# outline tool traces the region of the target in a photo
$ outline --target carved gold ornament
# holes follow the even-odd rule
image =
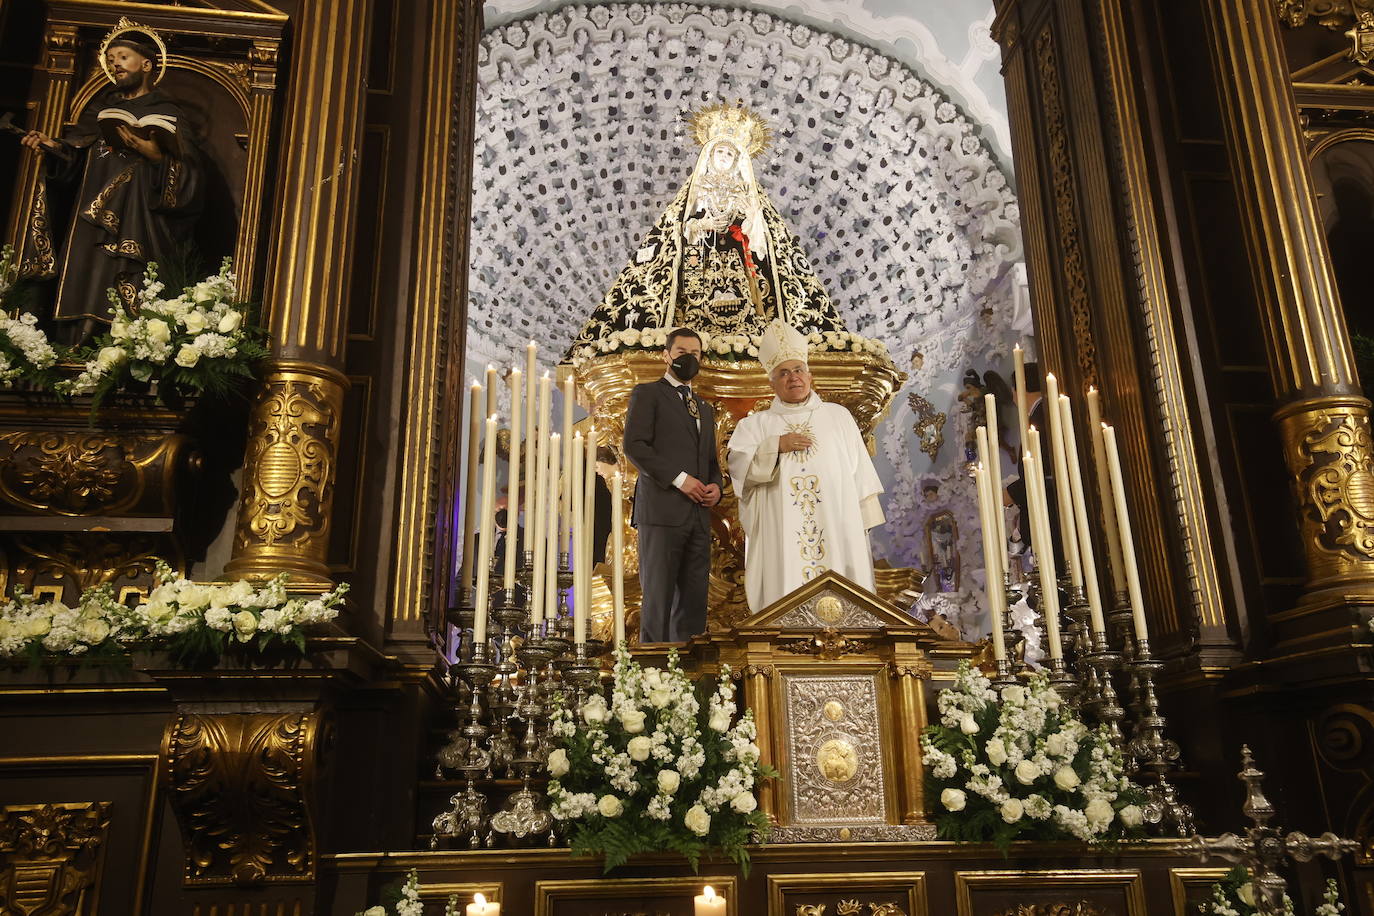
[[[127,33],[136,33],[147,35],[159,49],[154,85],[159,84],[165,74],[168,55],[167,47],[159,34],[151,28],[137,23],[126,17],[121,17],[113,30],[106,35],[98,51],[100,64],[111,84],[117,83],[106,57],[110,45],[120,36]]]
[[[316,856],[311,810],[320,728],[318,713],[200,715],[183,713],[170,725],[164,737],[162,765],[186,850],[185,884],[254,886],[265,883],[314,880]]]
[[[85,802],[0,807],[0,913],[86,916],[92,912],[86,895],[97,884],[110,817],[111,802]]]
[[[843,604],[838,598],[832,595],[824,595],[817,599],[815,606],[816,616],[825,623],[832,625],[839,623],[843,616],[844,609]]]
[[[1046,904],[1020,904],[995,916],[1110,916],[1110,911],[1093,902],[1081,900],[1073,903],[1061,902]]]
[[[843,704],[840,701],[831,699],[827,701],[822,708],[823,715],[832,722],[838,721],[844,717],[845,712]]]
[[[265,391],[252,414],[245,465],[245,485],[239,513],[232,573],[238,576],[257,569],[258,564],[282,569],[304,564],[325,573],[323,561],[329,525],[328,510],[332,500],[339,431],[339,421],[344,385],[340,379],[295,368],[275,371],[267,380]]]
[[[840,635],[839,630],[828,627],[818,634],[778,642],[777,648],[781,651],[797,654],[808,654],[820,658],[834,660],[846,654],[857,654],[868,650],[873,644],[873,640],[862,638],[852,638]]]
[[[1363,561],[1374,560],[1374,456],[1371,452],[1371,439],[1368,414],[1364,411],[1337,408],[1310,413],[1305,428],[1300,428],[1295,448],[1290,448],[1290,467],[1296,479],[1303,500],[1319,521],[1312,532],[1316,545],[1328,552],[1345,552]]]
[[[126,435],[60,430],[56,431],[17,431],[0,434],[0,500],[24,512],[76,516],[105,515],[171,515],[175,495],[170,489],[190,440],[181,435]]]
[[[948,417],[944,412],[936,411],[933,404],[925,397],[912,391],[908,396],[908,405],[916,416],[916,421],[912,429],[918,438],[921,450],[929,457],[931,461],[935,461],[944,443],[943,429]]]

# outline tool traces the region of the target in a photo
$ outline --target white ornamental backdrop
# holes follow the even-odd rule
[[[1013,267],[1021,253],[1018,210],[1005,176],[980,137],[980,130],[940,90],[901,64],[853,41],[762,12],[675,3],[566,6],[511,23],[485,34],[480,57],[467,364],[516,363],[530,338],[539,342],[543,368],[553,368],[650,226],[689,175],[698,150],[682,128],[681,113],[706,103],[739,99],[774,123],[774,145],[754,163],[758,180],[800,237],[849,330],[880,339],[911,377],[877,434],[889,523],[874,533],[875,554],[898,566],[920,566],[925,547],[919,489],[921,480],[942,480],[942,499],[957,518],[965,576],[948,612],[972,635],[980,627],[971,610],[981,603],[981,554],[973,492],[966,479],[957,384],[966,369],[1003,365],[1015,336]],[[907,397],[914,390],[948,414],[945,445],[935,463],[919,450]]]

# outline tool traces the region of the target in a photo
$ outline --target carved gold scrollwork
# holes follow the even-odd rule
[[[312,810],[312,795],[321,730],[319,713],[281,713],[202,715],[182,713],[172,722],[164,737],[162,761],[170,799],[180,824],[186,856],[185,879],[186,885],[254,885],[315,879],[316,855]]]
[[[185,566],[178,547],[169,535],[134,533],[108,533],[96,532],[62,533],[36,532],[12,535],[7,544],[9,571],[8,587],[19,586],[31,591],[38,587],[59,586],[63,591],[63,600],[73,602],[87,588],[110,583],[116,586],[116,593],[123,587],[151,588],[157,558],[164,558],[179,572],[184,572]]]
[[[1065,902],[1046,904],[1021,904],[996,915],[999,916],[1110,916],[1110,911],[1101,907],[1099,904],[1085,900],[1081,900],[1073,903]]]
[[[235,575],[288,569],[327,578],[324,560],[335,476],[344,379],[322,367],[300,367],[272,371],[252,415],[245,464],[244,489],[237,522],[235,555],[227,571]]]
[[[173,486],[180,459],[190,440],[182,435],[121,435],[60,430],[54,431],[17,431],[0,434],[0,498],[22,512],[76,516],[105,515],[170,515],[174,504]]]
[[[842,900],[836,903],[836,916],[907,916],[906,912],[898,904],[892,903],[861,902],[857,899]],[[818,904],[797,904],[795,910],[796,916],[824,916],[828,911],[828,904],[820,903]]]
[[[110,820],[111,802],[83,802],[24,806],[6,806],[0,809],[0,913],[37,914],[44,916],[80,916],[92,912],[88,898],[97,885],[105,840]]]
[[[1071,150],[1062,97],[1057,55],[1052,28],[1046,27],[1035,37],[1034,48],[1044,108],[1058,241],[1063,268],[1063,277],[1072,323],[1075,355],[1083,378],[1090,381],[1096,378],[1096,347],[1092,333],[1088,283],[1078,218]]]
[[[1374,563],[1374,464],[1367,407],[1353,402],[1348,404],[1330,403],[1281,418],[1287,461],[1296,484],[1301,507],[1303,537],[1314,579],[1349,571],[1350,565]]]

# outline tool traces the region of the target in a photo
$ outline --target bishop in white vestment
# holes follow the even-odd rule
[[[769,408],[741,419],[728,444],[728,462],[746,538],[746,591],[750,610],[756,613],[830,568],[866,589],[874,590],[874,573],[867,531],[885,521],[879,498],[883,488],[855,420],[844,406],[821,401],[812,389],[805,338],[793,328],[775,320],[763,333],[759,354],[776,395]]]

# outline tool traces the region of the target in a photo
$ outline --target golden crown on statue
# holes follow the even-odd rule
[[[772,138],[772,129],[763,118],[744,107],[740,99],[734,103],[720,103],[691,112],[688,120],[693,136],[697,143],[703,146],[715,139],[730,139],[752,159],[767,148]]]

